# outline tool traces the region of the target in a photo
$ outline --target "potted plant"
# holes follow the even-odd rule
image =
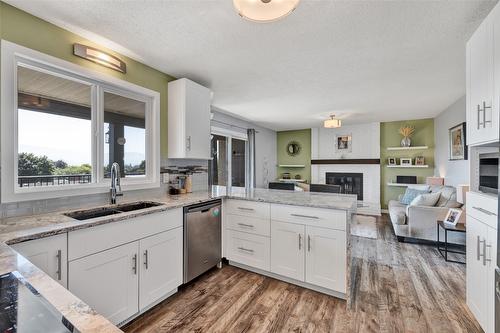
[[[415,130],[415,129],[413,126],[405,125],[399,129],[399,133],[403,136],[403,139],[401,141],[401,146],[404,147],[410,147],[411,143],[411,139],[410,139]]]

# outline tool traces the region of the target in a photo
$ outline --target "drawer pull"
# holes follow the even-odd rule
[[[302,218],[317,219],[319,219],[319,217],[315,216],[304,215],[298,214],[291,214],[291,216]]]
[[[241,207],[237,207],[237,209],[247,211],[254,211],[254,210],[253,208]]]
[[[56,272],[58,281],[59,280],[61,280],[62,274],[62,251],[58,249],[56,257],[57,259],[57,270]]]
[[[239,223],[237,224],[243,227],[254,228],[254,225],[242,223]]]
[[[245,252],[254,253],[254,250],[241,247],[238,247],[238,250],[245,251]]]
[[[148,267],[149,265],[149,257],[148,259],[149,255],[148,250],[145,250],[144,253],[144,263],[145,269],[146,269],[150,268]]]
[[[132,258],[133,263],[132,270],[135,276],[136,274],[137,276],[137,254],[135,254]]]
[[[302,235],[300,234],[298,234],[298,242],[299,250],[301,250],[302,244]]]
[[[308,236],[308,252],[312,251],[311,250],[311,239],[309,235]]]
[[[480,207],[473,206],[472,208],[481,212],[487,215],[491,216],[495,216],[498,215],[494,213]]]

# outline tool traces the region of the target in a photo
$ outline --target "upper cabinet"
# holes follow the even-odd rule
[[[499,126],[500,58],[500,8],[498,5],[482,23],[467,43],[466,54],[467,61],[466,68],[467,112],[467,143],[470,145],[476,145],[494,142],[499,140]]]
[[[168,158],[175,158],[210,159],[210,111],[211,93],[209,89],[187,79],[183,78],[168,83]]]

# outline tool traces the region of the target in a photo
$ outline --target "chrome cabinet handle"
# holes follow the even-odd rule
[[[311,239],[309,235],[308,236],[308,252],[312,251],[311,250]]]
[[[481,125],[482,125],[480,118],[481,111],[482,111],[479,104],[477,106],[477,129],[479,130]]]
[[[135,276],[137,273],[137,254],[136,254],[132,257],[133,263],[132,269],[133,271]]]
[[[243,227],[254,228],[254,225],[242,223],[239,223],[237,224]]]
[[[302,247],[302,235],[300,234],[298,234],[299,248],[300,251]]]
[[[145,250],[144,253],[144,263],[145,269],[148,269],[148,250]]]
[[[253,208],[241,207],[237,207],[237,209],[247,211],[254,211],[254,210]]]
[[[191,136],[187,136],[186,139],[186,148],[189,152],[191,149]]]
[[[493,107],[489,106],[486,106],[486,102],[484,100],[483,103],[483,128],[485,128],[487,123],[491,123],[493,121],[489,120],[490,121],[486,120],[486,109],[490,109]]]
[[[477,236],[477,259],[478,261],[482,258],[480,257],[485,255],[483,254],[485,253],[481,254],[481,243],[485,242],[485,240],[481,241],[480,238],[480,236]]]
[[[487,262],[491,262],[491,249],[492,245],[487,245],[485,240],[483,243],[483,264],[485,267]],[[486,257],[486,249],[489,248],[490,248],[490,257],[488,260]]]
[[[254,253],[254,250],[245,248],[243,247],[238,247],[239,250],[251,253]]]
[[[490,216],[496,216],[498,215],[494,213],[480,207],[473,206],[472,208],[481,212]]]
[[[62,276],[62,251],[58,249],[56,257],[57,259],[57,270],[56,272],[58,281],[59,280],[61,280]]]
[[[304,215],[298,214],[290,214],[291,216],[303,218],[318,219],[320,218],[316,216],[314,216]]]

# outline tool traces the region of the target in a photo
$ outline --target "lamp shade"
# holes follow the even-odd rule
[[[290,14],[297,6],[300,0],[233,0],[233,4],[239,15],[248,20],[258,22],[270,22],[278,20]]]
[[[336,116],[330,116],[330,119],[325,120],[324,123],[324,128],[337,128],[341,127],[341,120],[336,118],[334,117]]]
[[[437,186],[441,186],[444,185],[444,178],[440,177],[427,177],[426,180],[426,184],[429,185],[433,186],[433,185]]]
[[[469,190],[469,185],[467,184],[460,184],[462,185],[457,185],[457,202],[464,204],[466,203],[466,194]]]

